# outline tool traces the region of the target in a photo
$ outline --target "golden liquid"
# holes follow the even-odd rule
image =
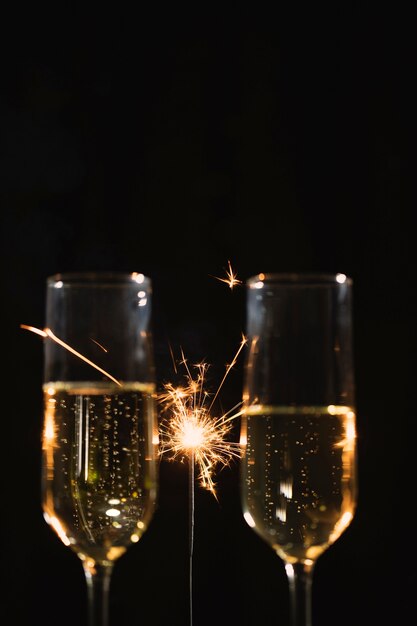
[[[104,383],[58,383],[44,384],[43,472],[42,477],[44,516],[63,542],[74,550],[82,560],[91,559],[96,562],[112,562],[123,554],[130,543],[138,541],[153,515],[156,497],[156,458],[157,430],[155,414],[154,384],[129,383],[122,386]]]
[[[332,543],[338,538],[352,520],[356,504],[356,443],[354,411],[349,407],[336,406],[322,407],[275,407],[256,405],[248,408],[242,420],[241,442],[243,446],[242,471],[242,500],[244,517],[250,526],[275,549],[279,556],[288,562],[313,561]]]

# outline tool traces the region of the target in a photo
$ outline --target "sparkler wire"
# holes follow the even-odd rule
[[[193,624],[193,562],[194,540],[195,510],[194,474],[195,474],[194,467],[195,459],[195,455],[192,449],[189,456],[189,612],[190,626]]]

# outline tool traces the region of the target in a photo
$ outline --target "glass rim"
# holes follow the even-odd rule
[[[108,284],[112,286],[133,284],[151,286],[151,279],[143,273],[137,272],[109,271],[80,271],[78,272],[64,272],[51,275],[46,278],[47,285],[54,287],[61,287],[65,285],[72,286],[84,286],[91,285],[95,283],[102,285]]]
[[[353,279],[344,273],[297,272],[287,273],[262,273],[249,277],[246,281],[246,285],[250,288],[260,289],[264,286],[270,286],[274,285],[281,286],[293,286],[302,287],[342,285],[347,285],[351,286],[353,283]]]

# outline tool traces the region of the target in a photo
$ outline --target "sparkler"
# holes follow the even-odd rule
[[[181,362],[186,372],[186,382],[185,386],[175,387],[171,382],[164,386],[165,391],[159,395],[159,400],[163,407],[163,413],[168,413],[168,418],[162,421],[160,429],[161,440],[160,455],[169,454],[172,459],[188,456],[193,457],[190,466],[195,463],[199,470],[199,480],[202,487],[208,489],[215,497],[215,485],[213,477],[214,470],[219,464],[223,466],[228,465],[233,458],[240,456],[240,447],[239,443],[227,441],[226,438],[233,426],[232,421],[241,415],[241,411],[234,412],[242,403],[237,404],[228,411],[215,418],[211,413],[214,403],[230,371],[235,364],[240,353],[246,343],[246,339],[243,335],[240,345],[231,363],[227,366],[226,371],[213,397],[209,403],[210,394],[205,388],[206,373],[209,367],[207,363],[195,364],[196,374],[194,378],[183,352]]]
[[[246,343],[246,339],[243,334],[241,343],[232,361],[227,367],[224,375],[215,393],[209,402],[210,393],[204,388],[208,366],[205,362],[194,365],[197,375],[193,376],[183,352],[181,352],[182,359],[180,363],[184,366],[186,374],[186,382],[185,386],[175,387],[171,382],[164,386],[165,391],[158,396],[164,412],[168,412],[168,418],[162,421],[160,429],[160,455],[169,454],[171,459],[188,457],[189,461],[189,598],[190,626],[193,622],[193,557],[195,508],[194,475],[195,465],[199,470],[199,480],[202,487],[208,490],[216,497],[213,475],[214,470],[218,465],[227,466],[233,458],[240,456],[240,443],[227,441],[226,437],[232,428],[232,421],[243,413],[238,408],[241,402],[219,417],[215,417],[211,413],[215,401],[230,371],[235,364],[240,353]]]

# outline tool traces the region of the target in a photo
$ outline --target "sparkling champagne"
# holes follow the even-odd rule
[[[355,414],[352,408],[341,406],[305,407],[266,406],[256,405],[248,408],[242,420],[241,443],[246,449],[242,462],[242,488],[244,516],[249,525],[267,541],[286,562],[315,560],[326,548],[338,538],[352,520],[356,502],[355,486],[356,458]]]
[[[43,474],[42,479],[44,516],[63,542],[74,550],[81,559],[92,559],[96,562],[112,562],[123,554],[131,543],[138,541],[148,524],[154,511],[156,495],[156,446],[158,442],[155,412],[155,385],[146,383],[126,383],[121,386],[111,383],[67,383],[55,382],[44,384]]]

